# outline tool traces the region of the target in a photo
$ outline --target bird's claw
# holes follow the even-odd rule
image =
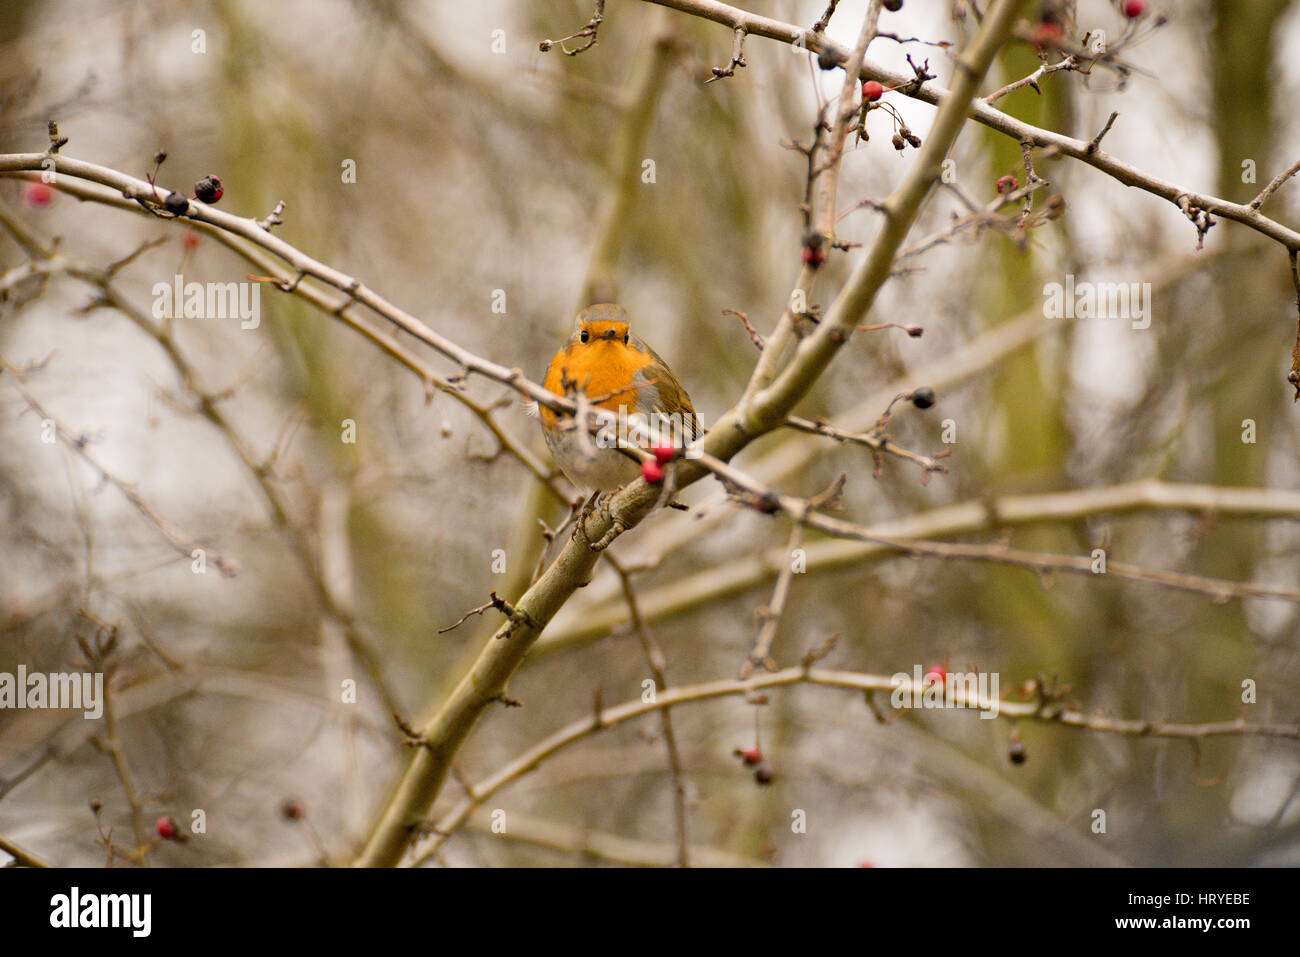
[[[604,550],[620,535],[627,530],[627,525],[620,519],[612,515],[609,505],[614,492],[603,492],[589,500],[575,524],[574,538],[581,537],[592,551],[599,552]],[[592,541],[586,530],[586,522],[597,509],[601,512],[601,517],[609,523],[608,529],[598,540]]]

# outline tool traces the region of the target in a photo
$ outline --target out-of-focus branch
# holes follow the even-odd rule
[[[52,865],[39,856],[28,851],[6,838],[0,836],[0,850],[8,854],[21,866],[36,868],[48,868]]]
[[[787,426],[798,431],[831,438],[838,442],[860,445],[870,449],[879,455],[887,454],[920,466],[926,478],[930,472],[945,472],[948,468],[937,460],[946,456],[950,450],[945,450],[933,456],[922,455],[897,445],[888,435],[874,431],[855,433],[842,430],[820,421],[792,415],[785,420]]]
[[[578,827],[511,810],[505,831],[495,832],[477,816],[469,822],[468,829],[496,838],[529,844],[576,856],[628,866],[649,867],[670,867],[681,857],[678,849],[670,844],[641,840],[607,832]],[[713,847],[692,845],[688,851],[695,866],[725,868],[770,866],[761,861]]]
[[[130,813],[132,828],[136,843],[131,856],[138,859],[141,866],[149,867],[147,854],[150,847],[146,834],[141,797],[133,782],[126,760],[125,749],[121,740],[119,725],[113,706],[113,693],[107,673],[105,677],[103,699],[105,734],[92,739],[110,759],[127,801]]]
[[[802,524],[836,537],[857,540],[912,554],[955,559],[983,561],[1015,565],[1038,571],[1070,571],[1088,574],[1100,574],[1207,594],[1218,600],[1233,598],[1274,598],[1300,603],[1300,589],[1230,581],[1192,574],[1153,569],[1107,560],[1100,566],[1095,556],[1051,554],[1014,549],[1002,544],[945,543],[879,536],[866,527],[817,512],[814,501],[784,494],[723,462],[709,460],[705,465],[727,484],[743,491],[746,501],[765,513],[783,511]]]
[[[1300,318],[1298,318],[1296,343],[1293,347],[1292,363],[1288,378],[1295,390],[1293,401],[1300,401]],[[1290,255],[1291,274],[1295,291],[1295,303],[1299,314],[1300,312],[1300,250],[1291,250]]]
[[[898,549],[881,543],[885,540],[930,540],[1041,523],[1078,521],[1091,516],[1170,511],[1225,518],[1258,519],[1300,519],[1300,492],[1173,483],[1152,479],[1074,491],[1002,496],[948,505],[866,527],[862,540],[819,540],[804,545],[807,572],[857,567],[900,554]],[[784,548],[779,546],[753,555],[740,557],[721,567],[706,569],[644,591],[640,597],[642,615],[651,623],[745,592],[774,580],[789,561]],[[624,610],[616,595],[569,610],[548,631],[533,654],[547,653],[602,638],[624,621]]]
[[[976,207],[964,216],[957,217],[944,229],[900,251],[897,258],[897,266],[901,267],[904,260],[916,257],[940,245],[948,244],[963,231],[973,229],[977,234],[986,228],[994,228],[1021,237],[1025,227],[1039,225],[1050,216],[1054,218],[1064,210],[1064,200],[1058,200],[1060,207],[1047,210],[1042,217],[1023,223],[1018,219],[997,216],[997,211],[1003,207],[1022,201],[1029,202],[1034,192],[1049,185],[1045,180],[1036,179],[999,195],[981,207]]]
[[[683,867],[690,867],[690,850],[686,779],[670,711],[667,707],[661,711],[661,728],[672,780],[677,841],[677,865]],[[665,656],[640,614],[636,594],[631,581],[631,572],[609,554],[606,559],[619,577],[632,621],[655,682],[655,695],[669,687],[665,672],[666,664]]]
[[[277,707],[296,706],[327,716],[332,702],[321,700],[318,686],[307,689],[302,681],[288,681],[233,669],[191,667],[181,671],[169,671],[117,688],[114,699],[118,721],[149,712],[166,704],[197,696],[234,698]],[[58,710],[47,709],[21,712],[19,717],[10,719],[0,743],[0,767],[39,748],[35,762],[64,758],[89,742],[97,728],[97,724]],[[368,714],[361,713],[357,718],[373,742],[389,741],[391,726],[387,721],[380,729]]]
[[[50,423],[56,438],[96,472],[103,482],[114,487],[143,518],[164,537],[174,550],[189,560],[196,551],[203,551],[207,561],[228,577],[237,574],[237,564],[184,535],[149,504],[134,486],[107,470],[89,450],[90,440],[87,436],[73,433],[63,424],[49,413],[25,385],[27,373],[0,354],[0,371],[9,374],[11,385],[19,394],[29,409],[46,422]]]
[[[768,603],[759,609],[760,629],[754,645],[739,673],[739,680],[747,680],[759,666],[773,672],[778,669],[771,655],[771,647],[776,635],[788,599],[794,571],[794,552],[802,546],[803,525],[796,523],[792,529],[785,551],[786,557],[776,581],[771,598]]]
[[[725,679],[672,689],[647,702],[639,698],[610,708],[565,726],[500,767],[496,772],[468,788],[471,792],[427,829],[432,835],[414,857],[416,865],[432,857],[481,804],[504,787],[532,771],[557,752],[598,732],[661,709],[729,696],[748,696],[767,689],[802,684],[844,689],[862,693],[899,691],[906,699],[925,693],[926,683],[917,684],[903,676],[868,674],[801,666],[756,676],[744,681]],[[1194,740],[1223,736],[1254,736],[1300,740],[1300,726],[1285,724],[1250,724],[1241,719],[1224,722],[1188,723],[1118,718],[1102,714],[1091,714],[1059,701],[1014,702],[963,693],[959,687],[943,697],[946,706],[978,712],[992,713],[1002,718],[1057,724],[1077,729],[1131,736]]]
[[[628,106],[616,125],[609,155],[610,187],[603,201],[594,243],[580,297],[580,308],[597,302],[614,301],[618,298],[617,274],[619,258],[628,238],[628,220],[641,191],[640,162],[645,153],[645,145],[673,66],[680,51],[679,26],[665,11],[657,11],[649,26],[651,49],[637,60],[625,100]]]
[[[97,288],[100,298],[99,305],[115,310],[156,343],[173,367],[184,391],[194,400],[197,409],[222,435],[262,494],[276,527],[291,547],[326,616],[341,625],[348,644],[374,683],[387,711],[398,710],[398,700],[385,676],[380,655],[350,609],[341,602],[320,568],[306,534],[291,517],[289,506],[273,476],[269,460],[259,462],[222,406],[221,397],[207,392],[200,386],[197,371],[181,351],[167,326],[156,324],[116,289],[113,272],[70,260],[58,255],[5,209],[0,206],[0,222],[40,261],[57,262],[62,271]],[[225,573],[224,560],[210,552],[207,559]]]

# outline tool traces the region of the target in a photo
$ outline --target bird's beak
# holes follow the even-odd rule
[[[602,337],[607,340],[613,340],[617,337],[615,329],[611,328],[606,330]]]

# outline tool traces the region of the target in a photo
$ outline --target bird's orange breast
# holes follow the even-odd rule
[[[565,396],[567,384],[584,392],[594,405],[616,413],[622,405],[630,413],[638,410],[639,393],[633,383],[638,373],[653,361],[650,354],[617,340],[603,340],[586,343],[574,338],[557,353],[548,369],[544,385],[550,392]],[[542,422],[548,427],[554,427],[558,417],[552,410],[541,407]]]

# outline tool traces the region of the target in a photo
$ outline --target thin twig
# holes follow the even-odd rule
[[[862,541],[913,554],[1015,565],[1040,572],[1060,570],[1086,574],[1099,574],[1206,594],[1218,600],[1233,598],[1273,598],[1300,603],[1300,589],[1232,581],[1185,573],[1153,569],[1106,560],[1101,571],[1094,556],[1071,556],[1019,550],[1000,544],[987,545],[923,541],[876,534],[869,528],[813,511],[808,500],[785,495],[730,465],[701,452],[699,463],[720,478],[744,491],[755,508],[768,514],[779,510],[808,526],[836,537]]]
[[[740,670],[739,679],[743,681],[749,678],[757,667],[762,667],[769,671],[777,671],[777,666],[770,653],[772,644],[778,629],[781,617],[785,609],[794,573],[794,553],[802,545],[803,525],[794,523],[786,548],[787,559],[782,566],[769,602],[758,611],[762,624],[754,646]]]
[[[1038,81],[1045,76],[1056,72],[1074,70],[1078,62],[1074,56],[1069,56],[1054,64],[1044,63],[1032,73],[1001,88],[983,98],[984,103],[991,104],[1006,95],[1018,89],[1028,86],[1041,95],[1041,90],[1038,85]]]
[[[742,322],[749,336],[751,341],[760,352],[765,347],[765,341],[763,337],[749,321],[745,313],[732,309],[722,309],[722,315],[733,315],[739,318]]]
[[[25,373],[4,356],[0,354],[0,371],[8,373],[13,387],[32,411],[51,427],[54,435],[97,473],[103,482],[114,487],[141,516],[166,539],[173,549],[188,559],[197,551],[203,551],[206,556],[205,560],[227,577],[233,577],[239,570],[235,562],[185,536],[153,508],[134,487],[108,470],[87,450],[91,440],[85,435],[72,433],[57,419],[52,416],[24,384]]]
[[[661,712],[661,726],[672,782],[674,797],[674,814],[677,838],[677,862],[680,867],[690,867],[689,824],[687,802],[687,785],[669,708],[663,708]],[[613,555],[607,555],[606,559],[619,577],[632,621],[655,682],[657,695],[667,690],[666,659],[641,615],[632,584],[630,572]]]
[[[734,76],[736,69],[745,67],[747,64],[744,58],[744,42],[746,34],[744,28],[738,27],[733,31],[733,45],[730,62],[725,68],[714,67],[711,71],[712,75],[704,83],[711,83],[722,78]]]
[[[1274,192],[1278,190],[1286,181],[1300,171],[1300,161],[1297,162],[1274,178],[1249,205],[1252,209],[1258,210]]]
[[[594,46],[598,41],[598,32],[604,18],[605,0],[596,0],[594,14],[584,27],[575,33],[558,40],[543,39],[539,44],[539,50],[545,53],[558,44],[564,54],[570,56],[576,56]],[[586,42],[572,49],[567,48],[567,42],[585,38]]]
[[[1118,112],[1112,112],[1103,127],[1097,134],[1088,144],[1085,150],[1086,154],[1093,154],[1099,149],[1101,142],[1111,129],[1118,117]]]

